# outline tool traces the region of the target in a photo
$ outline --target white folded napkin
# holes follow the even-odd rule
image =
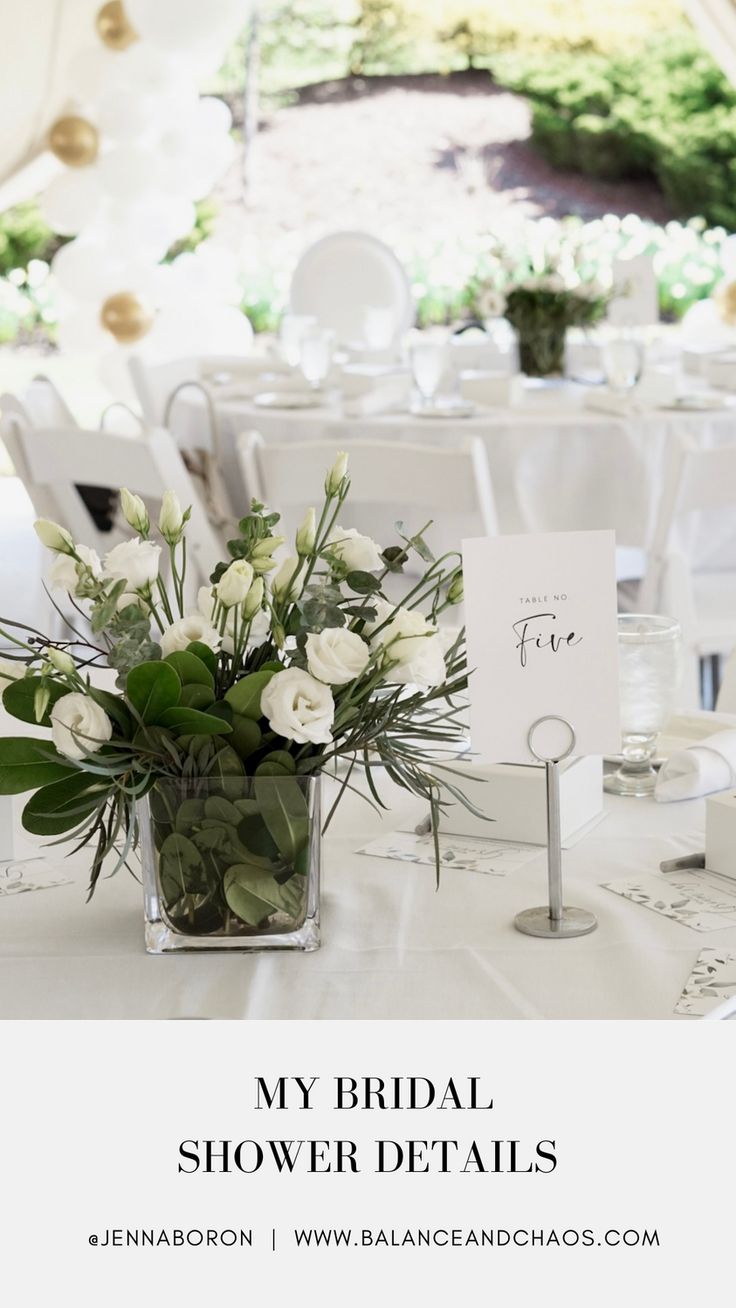
[[[405,411],[408,406],[411,392],[409,379],[402,376],[385,379],[372,390],[357,396],[345,396],[343,400],[343,410],[346,417],[368,417]]]
[[[660,770],[655,787],[655,799],[660,802],[668,802],[700,797],[726,789],[736,783],[736,729],[728,729],[717,732],[696,744],[673,754]]]

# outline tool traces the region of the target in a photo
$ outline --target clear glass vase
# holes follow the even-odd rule
[[[517,327],[517,333],[520,371],[527,376],[540,378],[563,375],[565,370],[566,330],[564,326],[533,327],[521,328]]]
[[[138,805],[144,896],[146,950],[155,954],[186,950],[318,949],[321,838],[320,809],[320,777],[281,776],[161,778]]]

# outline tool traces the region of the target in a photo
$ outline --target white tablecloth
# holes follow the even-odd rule
[[[347,794],[325,844],[322,948],[315,953],[193,954],[152,957],[144,953],[141,890],[128,872],[101,883],[90,905],[85,904],[87,866],[79,856],[59,868],[75,878],[73,884],[0,899],[0,1018],[670,1018],[701,947],[736,947],[736,928],[705,934],[677,924],[602,889],[601,881],[656,870],[661,859],[703,848],[703,801],[666,805],[607,797],[605,821],[564,855],[566,901],[595,911],[600,928],[587,938],[548,942],[519,935],[512,925],[516,912],[546,900],[546,852],[506,879],[446,869],[436,893],[433,868],[362,856],[355,851],[380,833],[382,822],[358,797]],[[395,830],[402,815],[419,813],[398,791],[398,807],[384,818],[383,830]]]
[[[516,408],[479,410],[470,419],[425,419],[406,414],[366,418],[342,418],[337,407],[303,410],[270,410],[255,407],[247,398],[218,401],[224,469],[236,511],[242,512],[249,503],[252,488],[245,486],[234,448],[237,434],[256,429],[265,437],[281,441],[330,439],[347,445],[355,437],[440,443],[455,442],[464,435],[481,436],[487,448],[500,532],[509,533],[616,528],[618,545],[643,549],[651,540],[669,442],[675,432],[688,433],[703,448],[736,439],[736,409],[683,413],[655,409],[625,419],[583,408],[584,387],[569,385],[546,403],[544,393]],[[207,422],[201,396],[183,394],[177,402],[172,424],[181,442],[192,447],[208,443]],[[722,550],[724,536],[734,532],[726,521],[709,525],[707,538],[697,541],[696,560],[705,566],[711,553]],[[467,535],[478,531],[477,525],[462,524]]]

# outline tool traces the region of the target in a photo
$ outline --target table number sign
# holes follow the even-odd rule
[[[573,728],[575,754],[616,754],[620,749],[615,552],[615,536],[612,530],[482,538],[463,541],[464,590],[466,611],[472,751],[478,762],[533,763],[528,737],[531,726],[543,718],[563,719]],[[536,746],[548,758],[566,750],[571,734],[559,722],[551,721],[540,727]]]

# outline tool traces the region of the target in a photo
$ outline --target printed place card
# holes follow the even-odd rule
[[[736,953],[708,947],[701,950],[696,963],[674,1011],[678,1014],[703,1017],[726,1000],[736,994]]]
[[[687,870],[666,874],[653,873],[602,884],[604,888],[625,898],[640,906],[656,912],[696,931],[709,932],[736,925],[736,884],[706,870]]]
[[[462,542],[467,633],[472,752],[480,762],[527,763],[534,760],[528,745],[528,730],[542,717],[564,718],[575,731],[575,754],[616,754],[620,749],[620,735],[615,538],[612,531],[487,537]],[[567,747],[570,731],[553,721],[535,735],[535,745],[548,756]]]
[[[438,837],[441,868],[480,872],[486,875],[503,876],[516,870],[540,855],[540,847],[488,839],[474,839],[440,833]],[[435,849],[432,834],[420,835],[411,832],[397,831],[381,837],[359,851],[360,854],[423,865],[435,866]]]

